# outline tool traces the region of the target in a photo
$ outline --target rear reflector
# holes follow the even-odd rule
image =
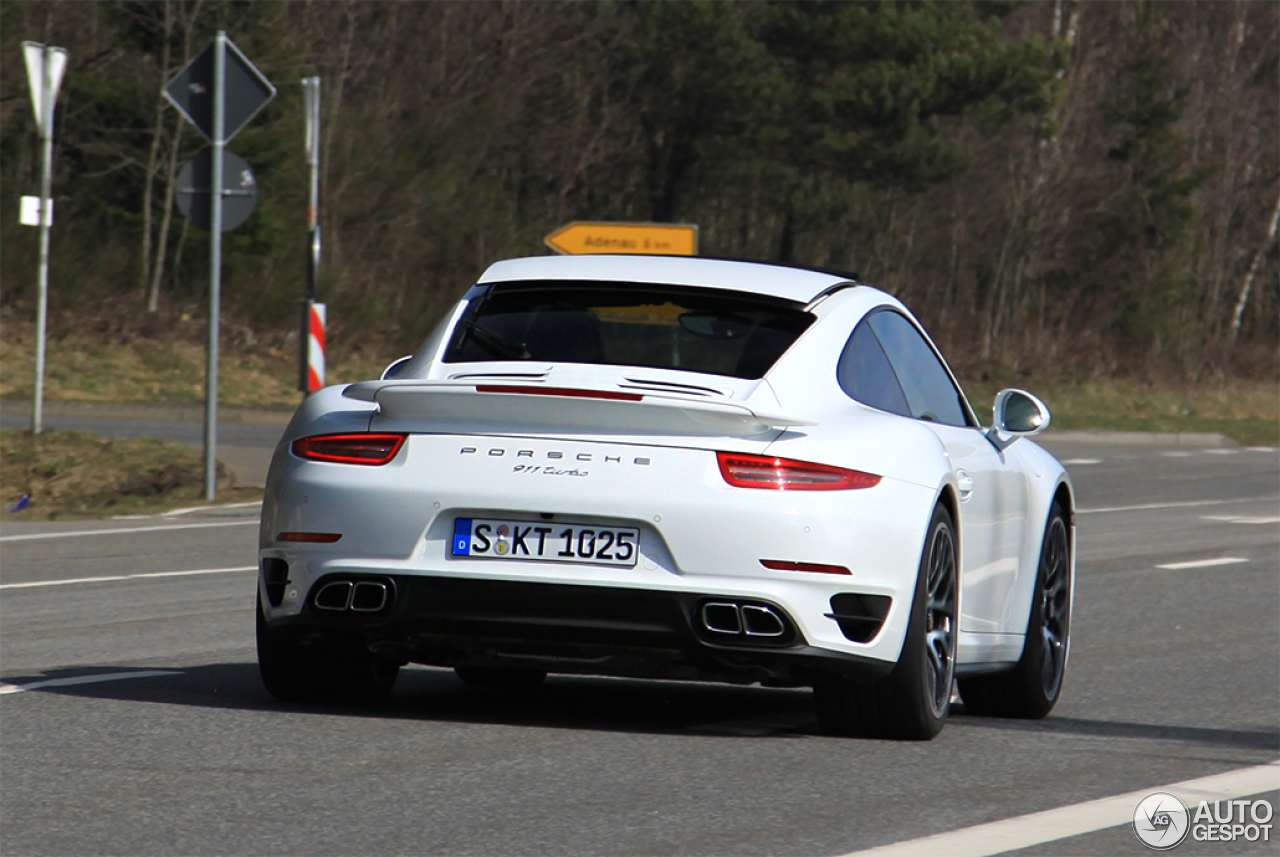
[[[721,472],[726,482],[737,487],[782,490],[847,490],[873,487],[880,482],[881,476],[833,466],[799,461],[775,457],[723,452],[717,452]]]
[[[483,393],[496,393],[557,396],[627,401],[642,401],[644,397],[638,394],[585,389],[553,387],[544,387],[508,385],[476,385],[476,391]]]
[[[276,541],[292,542],[331,543],[335,542],[342,538],[342,534],[330,533],[296,532],[283,532],[278,534]]]
[[[773,570],[811,572],[846,575],[853,574],[847,567],[836,565],[761,559],[760,563],[765,567]]]
[[[294,454],[307,460],[367,465],[384,465],[393,460],[406,439],[406,434],[355,433],[314,436],[294,441],[291,448]]]

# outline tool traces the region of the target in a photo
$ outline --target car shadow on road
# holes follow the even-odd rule
[[[737,737],[820,737],[810,691],[712,684],[557,675],[530,689],[485,689],[466,686],[450,670],[414,667],[404,669],[389,700],[370,706],[304,705],[278,703],[263,688],[255,662],[192,666],[159,674],[79,684],[41,686],[30,691],[86,698],[245,710],[281,710],[310,715],[521,726],[558,729]],[[958,732],[972,728],[1018,733],[1163,741],[1272,752],[1280,748],[1280,731],[1176,726],[1052,716],[1040,722],[967,716],[962,703],[954,707],[949,729]],[[96,667],[60,669],[35,675],[4,677],[4,684],[25,685],[97,676],[139,674],[145,667]]]
[[[1034,721],[966,716],[961,705],[954,713],[950,723],[954,725],[981,728],[997,729],[1001,731],[1106,738],[1137,739],[1180,742],[1252,750],[1280,751],[1280,731],[1274,730],[1249,731],[1202,727],[1176,726],[1086,719],[1051,715],[1043,720]]]
[[[369,706],[301,705],[279,703],[267,693],[260,680],[256,663],[224,663],[180,668],[169,674],[67,685],[42,686],[29,691],[86,698],[247,710],[280,710],[317,715],[599,730],[655,734],[701,734],[740,737],[819,735],[810,691],[695,683],[555,675],[531,689],[490,689],[465,686],[451,670],[416,667],[404,668],[389,700]],[[73,668],[1,679],[9,685],[23,685],[86,676],[137,673],[147,668],[131,667]]]

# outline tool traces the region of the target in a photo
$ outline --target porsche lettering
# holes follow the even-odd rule
[[[568,453],[575,461],[586,462],[599,461],[606,464],[624,464],[624,456],[605,454],[597,457],[594,453],[578,452],[580,453]],[[643,456],[630,457],[629,464],[636,466],[651,466],[652,461],[651,457]],[[484,451],[490,457],[503,457],[509,454],[509,450],[499,447],[492,447]],[[566,456],[566,452],[553,450],[542,453],[544,458],[550,460],[563,460]],[[526,449],[517,449],[513,456],[517,458],[534,458],[538,455],[534,450]],[[482,451],[479,447],[465,446],[460,448],[459,455],[479,455]]]

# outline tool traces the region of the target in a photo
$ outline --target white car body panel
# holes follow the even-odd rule
[[[955,470],[963,529],[964,570],[967,578],[964,587],[965,602],[961,614],[960,630],[981,633],[1014,632],[1003,621],[1007,604],[1013,593],[1019,569],[1023,568],[1023,538],[1027,528],[1025,476],[1016,459],[1012,461],[1013,449],[997,450],[978,429],[931,425],[930,429],[938,435]]]

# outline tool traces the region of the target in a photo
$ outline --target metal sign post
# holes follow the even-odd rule
[[[310,173],[308,219],[309,243],[307,295],[309,300],[315,301],[316,293],[320,247],[320,231],[318,217],[320,145],[320,76],[303,79],[306,119],[306,155]]]
[[[325,305],[316,303],[321,247],[321,235],[318,217],[320,142],[320,77],[311,77],[303,79],[306,125],[306,156],[310,171],[308,218],[308,249],[306,298],[302,307],[302,327],[300,339],[299,389],[308,394],[315,392],[324,386],[324,341]]]
[[[52,223],[51,174],[54,106],[57,94],[67,64],[67,53],[65,49],[32,42],[23,42],[23,49],[38,130],[42,144],[40,214],[40,241],[38,273],[36,351],[32,421],[32,433],[38,435],[42,430],[43,390],[47,318],[50,228]]]
[[[210,309],[207,357],[204,447],[205,498],[212,501],[216,496],[216,457],[221,259],[221,235],[226,227],[223,221],[224,196],[237,193],[248,194],[246,189],[228,189],[224,184],[225,145],[276,93],[275,88],[227,37],[225,31],[218,31],[213,44],[194,59],[165,86],[164,95],[212,144],[209,169]],[[253,187],[252,173],[240,182]]]
[[[219,342],[221,269],[221,250],[224,154],[225,150],[225,97],[226,33],[218,30],[215,37],[213,63],[214,98],[213,103],[210,214],[210,276],[204,443],[205,460],[204,464],[205,498],[211,501],[216,498],[216,456]]]

